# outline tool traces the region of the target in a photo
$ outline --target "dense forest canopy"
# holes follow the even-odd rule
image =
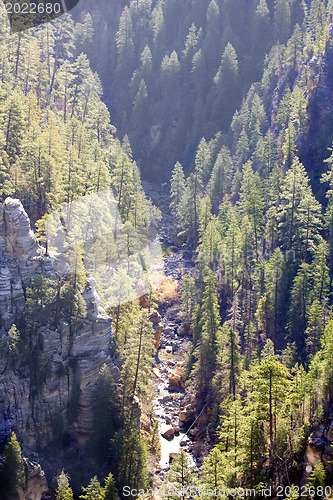
[[[187,171],[193,166],[197,145],[202,137],[209,140],[219,133],[228,147],[235,147],[230,129],[232,118],[253,83],[260,80],[265,69],[265,87],[260,94],[267,112],[272,103],[272,93],[280,77],[280,70],[277,66],[289,39],[289,51],[291,60],[293,40],[297,47],[300,41],[295,39],[305,25],[311,23],[313,33],[326,17],[326,8],[316,7],[314,2],[295,1],[248,1],[244,0],[216,1],[144,0],[128,2],[109,2],[101,0],[94,8],[83,1],[82,8],[92,15],[94,25],[98,27],[94,40],[98,41],[85,48],[104,85],[106,101],[112,111],[113,120],[121,135],[128,133],[136,157],[144,175],[158,178],[162,174],[168,179],[167,173],[177,160],[183,163]],[[290,60],[290,86],[300,63],[300,54],[295,53],[296,61]],[[309,20],[310,3],[314,5]]]

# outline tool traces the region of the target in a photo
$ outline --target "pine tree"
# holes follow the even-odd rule
[[[85,500],[104,500],[104,497],[103,493],[102,488],[98,480],[97,476],[94,476],[90,481],[87,487],[83,487],[82,490],[84,494],[79,497],[80,499]]]
[[[306,323],[308,311],[310,304],[310,268],[308,264],[302,263],[293,282],[293,285],[291,293],[291,303],[289,313],[289,328],[291,340],[296,342],[296,344],[300,353],[304,353],[304,334],[306,327]]]
[[[230,192],[231,188],[231,184],[232,178],[234,172],[234,168],[231,156],[229,150],[224,146],[219,153],[215,162],[207,187],[207,193],[211,200],[214,211],[217,212],[220,204],[224,198],[226,194]]]
[[[218,126],[223,130],[225,130],[227,125],[231,122],[232,115],[235,110],[235,106],[238,98],[239,88],[239,75],[237,54],[233,46],[229,43],[228,43],[222,56],[221,63],[217,73],[214,78],[214,82],[216,87],[216,97],[213,110],[215,115]]]
[[[181,204],[182,196],[184,195],[185,187],[185,178],[182,166],[178,161],[174,167],[171,178],[170,197],[171,198],[170,207],[172,214],[176,220],[180,219],[180,214],[179,212]]]
[[[216,272],[221,262],[222,245],[222,241],[221,236],[218,229],[218,225],[215,219],[209,221],[202,235],[200,244],[198,248],[200,263],[200,267],[203,273],[205,273],[209,270]]]
[[[243,176],[241,185],[240,200],[240,205],[242,213],[247,215],[253,227],[255,244],[255,251],[256,259],[258,262],[259,254],[259,242],[264,221],[263,212],[263,199],[261,189],[261,183],[259,175],[254,173],[250,162],[247,162],[243,168]]]
[[[279,248],[277,248],[272,255],[265,267],[265,284],[266,292],[259,301],[257,315],[259,326],[266,334],[269,338],[273,338],[274,342],[278,341],[280,331],[283,327],[285,315],[285,299],[286,289],[285,268],[286,266],[283,254]]]
[[[226,456],[228,465],[229,481],[231,480],[235,485],[238,470],[241,463],[242,449],[240,436],[240,432],[244,414],[244,412],[239,395],[231,401],[225,402],[220,422],[219,437],[220,441],[219,448],[224,451]]]
[[[315,299],[309,307],[307,314],[307,326],[305,331],[305,335],[306,349],[307,354],[310,358],[314,356],[317,351],[319,351],[321,338],[324,332],[325,322],[325,312],[323,306],[318,299]]]
[[[108,459],[112,464],[112,458],[115,453],[113,446],[114,444],[111,440],[120,426],[119,411],[120,410],[113,378],[108,367],[105,364],[101,369],[95,393],[94,425],[95,431],[92,441],[92,445],[95,455],[99,457],[101,461]]]
[[[290,7],[289,0],[275,0],[274,7],[274,26],[275,36],[277,40],[281,43],[285,43],[290,33],[291,19],[291,12]]]
[[[180,286],[181,292],[181,297],[182,311],[188,319],[191,319],[193,314],[196,303],[196,299],[197,291],[194,279],[186,274],[182,278],[181,288]]]
[[[14,186],[10,174],[10,172],[8,156],[7,156],[4,151],[0,158],[0,201],[4,201],[6,197],[12,195],[14,191]]]
[[[167,476],[167,482],[165,486],[165,492],[168,498],[172,499],[175,498],[179,498],[179,492],[182,499],[190,498],[190,488],[192,484],[192,479],[191,468],[188,455],[186,453],[182,448],[179,453],[173,458],[170,470]]]
[[[270,355],[254,368],[255,382],[257,389],[256,398],[261,418],[264,418],[268,424],[269,444],[269,455],[274,458],[277,441],[276,431],[278,418],[281,413],[281,406],[285,400],[288,384],[288,370],[276,360],[274,356]]]
[[[325,469],[323,464],[321,460],[319,460],[314,467],[310,475],[308,484],[309,488],[314,487],[314,491],[315,491],[314,497],[316,500],[320,497],[319,493],[318,495],[316,490],[319,486],[324,487],[326,486],[326,479],[327,477]]]
[[[225,489],[226,464],[226,460],[224,455],[218,447],[214,447],[210,452],[205,458],[203,463],[200,469],[201,480],[201,484],[202,490],[206,491],[210,490],[214,493],[211,498],[215,500],[218,500],[219,497],[217,492]]]
[[[323,241],[318,246],[315,251],[313,260],[311,264],[312,290],[312,296],[314,299],[318,299],[322,304],[327,297],[329,291],[330,281],[329,270],[327,264],[328,251],[329,251],[327,243]]]
[[[73,500],[73,494],[72,489],[70,486],[68,475],[67,476],[63,470],[58,477],[57,479],[56,500]]]
[[[25,488],[26,478],[24,464],[22,457],[21,448],[15,433],[13,432],[9,441],[6,445],[3,452],[3,467],[1,473],[4,490],[9,498],[19,496],[23,494],[23,489]]]
[[[302,57],[302,32],[300,26],[296,23],[293,34],[288,40],[284,56],[287,64],[295,73],[301,61]]]
[[[315,245],[318,240],[319,232],[321,225],[321,209],[319,204],[314,197],[309,184],[309,180],[304,167],[297,158],[295,158],[283,181],[280,197],[280,205],[278,211],[279,230],[281,243],[284,248],[295,253],[295,258],[306,257],[308,253],[312,253]]]
[[[254,49],[259,56],[262,56],[264,52],[268,53],[267,47],[270,37],[270,15],[266,0],[260,0],[256,8],[253,23],[252,34],[253,32],[253,43]]]
[[[186,186],[179,208],[179,223],[180,229],[179,236],[186,241],[193,245],[197,243],[198,239],[199,221],[199,203],[201,198],[202,186],[198,176],[192,172],[186,182]]]
[[[103,500],[118,500],[117,490],[116,490],[114,478],[112,474],[110,472],[105,480],[105,485],[103,489]]]
[[[206,141],[204,137],[203,137],[200,142],[197,149],[196,153],[195,162],[195,172],[204,186],[206,184],[211,171],[212,163],[212,152],[210,144]]]
[[[199,398],[206,398],[212,373],[214,373],[216,360],[216,349],[215,345],[220,329],[220,325],[221,321],[216,293],[216,281],[213,272],[209,270],[204,279],[204,289],[201,308],[200,309],[201,314],[199,327],[201,335],[200,342],[194,354],[198,357],[192,376],[194,378],[198,393]]]

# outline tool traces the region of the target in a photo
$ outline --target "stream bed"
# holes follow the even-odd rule
[[[158,320],[161,327],[161,335],[157,352],[155,357],[153,391],[153,416],[159,423],[161,451],[161,459],[155,471],[155,476],[157,480],[157,486],[161,485],[170,466],[170,456],[179,453],[181,446],[188,454],[192,466],[197,467],[192,451],[193,443],[187,435],[189,424],[185,419],[179,419],[180,415],[187,402],[186,393],[183,382],[182,376],[188,356],[188,342],[192,339],[181,329],[181,320],[179,316],[180,308],[180,302],[179,298],[168,303],[159,303],[158,312],[160,316]],[[170,212],[169,206],[170,202],[168,185],[164,184],[160,185],[144,181],[143,186],[146,194],[156,206],[160,208],[162,217],[158,229],[161,246],[164,252],[163,259],[163,272],[166,278],[180,286],[183,274],[191,275],[195,269],[190,252],[173,244],[175,235],[175,222]]]

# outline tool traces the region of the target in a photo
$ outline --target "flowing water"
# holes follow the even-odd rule
[[[166,473],[170,466],[170,456],[179,452],[181,447],[187,452],[192,466],[196,465],[191,452],[193,444],[186,435],[187,429],[179,420],[179,414],[185,404],[186,398],[186,392],[182,385],[170,387],[169,378],[173,371],[183,369],[188,356],[187,347],[190,337],[181,333],[180,328],[180,321],[179,316],[180,304],[179,299],[166,304],[160,304],[158,308],[160,314],[163,327],[159,349],[156,355],[155,365],[154,398],[153,402],[154,414],[159,423],[160,432],[161,458],[156,472],[160,480],[164,479]],[[180,284],[183,274],[191,274],[194,268],[190,253],[173,246],[174,229],[175,225],[169,209],[169,194],[167,185],[160,186],[144,181],[144,189],[148,197],[161,209],[162,217],[159,226],[159,238],[164,254],[164,274],[169,279]],[[161,435],[172,427],[176,430],[172,437],[167,439]]]

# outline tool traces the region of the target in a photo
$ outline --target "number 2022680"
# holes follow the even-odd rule
[[[62,5],[58,2],[50,3],[52,2],[44,3],[45,2],[29,3],[25,2],[21,3],[17,2],[13,3],[8,2],[5,5],[7,13],[8,14],[58,14],[62,13]]]

